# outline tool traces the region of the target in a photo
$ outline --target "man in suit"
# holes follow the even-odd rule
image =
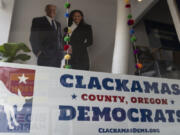
[[[46,16],[35,18],[33,19],[32,23],[30,39],[31,44],[33,53],[37,56],[37,64],[43,66],[60,67],[61,65],[61,61],[63,57],[64,53],[62,45],[61,24],[55,20],[56,12],[56,6],[54,5],[48,4],[45,9],[46,13]]]

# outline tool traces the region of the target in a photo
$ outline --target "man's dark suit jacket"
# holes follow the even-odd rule
[[[92,29],[90,25],[86,24],[80,24],[73,32],[71,36],[70,43],[72,46],[72,59],[70,61],[71,64],[73,69],[88,70],[89,70],[89,58],[87,48],[88,47],[92,45],[93,41]]]
[[[62,58],[63,58],[63,51],[62,42],[61,27],[60,23],[56,21],[56,24],[57,28],[55,31],[45,16],[44,17],[34,18],[32,22],[31,32],[30,39],[31,44],[33,52],[37,57],[37,55],[40,51],[41,52],[39,56],[38,57],[38,62],[37,60],[38,65],[46,66],[59,67],[60,67]]]

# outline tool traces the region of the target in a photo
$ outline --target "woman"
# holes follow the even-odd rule
[[[70,44],[72,47],[72,56],[70,62],[72,69],[89,70],[89,58],[88,54],[87,47],[91,46],[93,42],[92,31],[91,26],[85,23],[84,20],[84,16],[82,12],[83,11],[77,10],[73,10],[70,14],[69,18],[68,25],[70,28],[72,32],[70,35]]]

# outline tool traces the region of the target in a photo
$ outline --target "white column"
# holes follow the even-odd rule
[[[112,65],[112,73],[128,74],[128,62],[129,56],[128,58],[130,51],[130,40],[129,31],[129,27],[127,23],[128,20],[127,17],[129,13],[129,8],[125,8],[125,4],[124,0],[117,0],[117,18],[116,31],[115,40],[114,53]]]
[[[178,38],[180,42],[180,18],[179,14],[180,14],[175,0],[167,0],[167,1],[170,11],[174,24],[178,37]]]

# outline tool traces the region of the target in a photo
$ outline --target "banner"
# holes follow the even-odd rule
[[[15,135],[37,135],[41,134],[46,135],[117,135],[115,134],[130,135],[134,134],[137,135],[143,134],[144,135],[167,135],[171,134],[176,135],[180,134],[179,128],[180,124],[180,84],[179,80],[162,79],[158,78],[152,78],[137,76],[123,75],[103,73],[72,70],[24,65],[0,63],[0,134]]]

